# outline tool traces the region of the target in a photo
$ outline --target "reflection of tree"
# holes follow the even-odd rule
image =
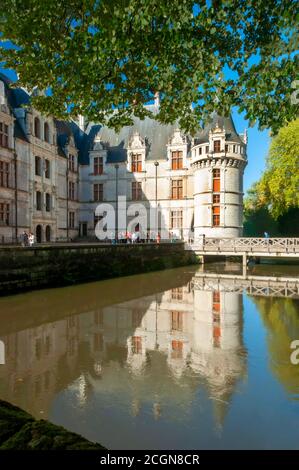
[[[277,298],[254,297],[253,300],[257,306],[267,330],[267,339],[270,356],[270,365],[273,372],[276,377],[283,385],[289,393],[298,393],[299,387],[299,367],[291,363],[290,358],[291,352],[290,345],[293,339],[299,339],[299,304],[298,300]]]

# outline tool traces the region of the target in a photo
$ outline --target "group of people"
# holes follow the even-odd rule
[[[35,242],[35,238],[33,233],[32,232],[26,233],[28,232],[24,231],[21,236],[21,242],[22,246],[26,247],[30,246],[29,247],[33,246],[34,242]]]
[[[155,242],[160,243],[161,237],[159,233],[157,234],[154,233],[150,235],[148,232],[146,236],[139,231],[135,231],[131,232],[129,231],[125,231],[127,232],[120,232],[118,236],[118,243],[129,244]],[[111,237],[114,243],[116,243],[116,240]]]

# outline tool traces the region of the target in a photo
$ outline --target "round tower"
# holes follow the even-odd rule
[[[191,151],[192,157],[191,165],[194,173],[194,236],[195,240],[204,235],[208,237],[237,237],[242,236],[243,220],[243,177],[244,169],[247,163],[246,154],[247,135],[238,135],[231,117],[222,117],[214,113],[212,117],[212,122],[195,136]]]

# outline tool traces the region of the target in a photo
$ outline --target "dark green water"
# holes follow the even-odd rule
[[[280,289],[273,297],[265,288],[257,295],[250,295],[236,285],[232,287],[222,282],[221,272],[240,272],[236,264],[218,264],[205,267],[209,273],[218,272],[221,277],[202,283],[201,271],[191,267],[59,289],[34,292],[0,299],[0,339],[6,350],[0,366],[0,398],[15,403],[39,418],[46,418],[111,449],[178,449],[299,448],[299,366],[291,363],[291,342],[299,337],[299,300],[285,297]],[[250,268],[254,275],[298,276],[298,266],[262,266]]]

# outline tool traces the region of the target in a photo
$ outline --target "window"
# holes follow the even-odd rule
[[[183,312],[177,311],[172,311],[171,314],[171,329],[175,331],[182,331],[183,329]]]
[[[36,194],[36,210],[42,210],[42,195],[40,191],[37,191]]]
[[[103,184],[94,184],[94,201],[97,202],[103,201]]]
[[[213,204],[219,204],[220,202],[220,194],[213,194]]]
[[[35,175],[37,176],[41,176],[41,158],[37,156],[35,158]]]
[[[172,352],[171,357],[174,359],[178,359],[182,358],[183,348],[183,343],[182,341],[174,340],[172,342]]]
[[[50,179],[50,162],[47,158],[45,161],[45,178]]]
[[[181,229],[183,226],[183,211],[181,210],[174,210],[176,211],[171,211],[170,224],[170,228],[173,229],[177,229],[177,228]]]
[[[172,170],[176,170],[184,168],[183,167],[183,152],[181,151],[176,151],[172,152]]]
[[[34,133],[35,137],[40,138],[40,130],[41,132],[40,126],[40,122],[39,118],[36,117],[34,120]]]
[[[9,131],[8,125],[4,124],[5,123],[0,122],[0,146],[7,148],[8,148],[8,129]]]
[[[213,311],[218,312],[220,311],[220,291],[213,291]]]
[[[44,124],[44,140],[49,143],[50,143],[50,136],[49,125],[46,121]]]
[[[131,350],[132,354],[141,354],[142,352],[142,342],[141,337],[137,336],[133,336],[135,337],[132,337],[132,346]]]
[[[49,212],[51,211],[51,198],[50,194],[46,193],[46,211]]]
[[[132,154],[132,169],[131,167],[132,172],[141,172],[142,170],[142,155],[140,154]]]
[[[198,151],[199,149],[199,155],[202,155],[202,147],[199,147]]]
[[[140,182],[132,182],[132,200],[141,200],[142,198],[142,183]]]
[[[209,153],[209,146],[206,146],[206,153]]]
[[[103,310],[99,310],[94,312],[94,324],[97,325],[103,325]]]
[[[220,224],[220,207],[218,206],[213,206],[213,226],[219,226]]]
[[[227,153],[229,151],[228,144],[225,144],[225,152]]]
[[[103,219],[104,216],[103,215],[99,215],[99,216],[94,215],[94,228],[96,228],[96,226],[98,223],[99,222]],[[105,230],[106,232],[105,227],[107,227],[106,223],[105,226],[103,228],[104,232]]]
[[[216,192],[220,192],[220,169],[213,169],[213,191]]]
[[[41,338],[37,338],[35,342],[35,355],[37,359],[40,359],[42,354],[42,347]]]
[[[3,187],[9,187],[9,163],[4,162],[0,161],[0,186]]]
[[[94,160],[94,174],[97,175],[102,175],[103,173],[103,157],[95,157]]]
[[[9,225],[10,211],[10,205],[6,203],[0,203],[0,224],[5,225]]]
[[[171,198],[174,199],[182,199],[183,197],[183,180],[181,179],[179,180],[172,180],[171,185]]]
[[[74,229],[75,227],[75,212],[69,212],[69,228]]]
[[[172,289],[171,294],[171,298],[174,300],[183,300],[183,288],[181,287],[177,288]]]
[[[69,171],[75,172],[76,171],[75,166],[75,156],[71,154],[69,154],[68,159],[68,167]]]
[[[103,341],[103,337],[102,333],[94,333],[94,351],[101,351],[103,350],[103,346],[104,342]]]
[[[47,335],[45,339],[45,354],[48,355],[49,355],[49,354],[51,350],[51,339],[49,335]]]
[[[215,140],[214,143],[214,151],[215,153],[219,153],[220,151],[221,141],[219,140]]]
[[[69,199],[71,200],[75,200],[75,183],[70,181],[69,184]]]

